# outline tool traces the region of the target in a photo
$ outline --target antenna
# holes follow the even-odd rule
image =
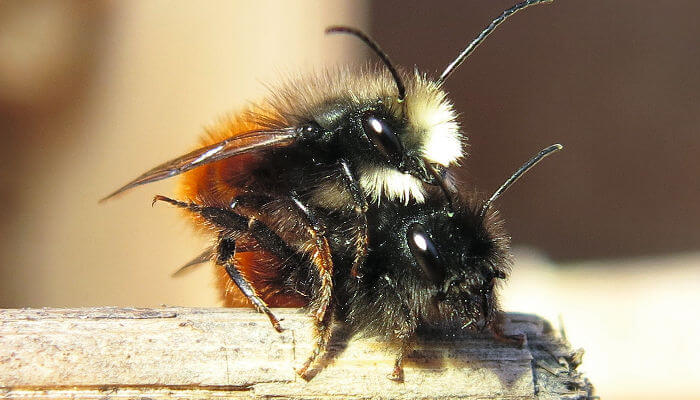
[[[519,168],[506,182],[502,184],[500,188],[484,203],[480,215],[483,218],[493,202],[506,190],[522,176],[544,158],[553,153],[562,149],[563,149],[563,145],[559,144],[554,144],[542,150]]]
[[[464,61],[496,28],[499,25],[516,12],[529,6],[541,3],[550,2],[554,0],[526,0],[504,11],[500,16],[495,19],[475,38],[443,72],[437,81],[438,84],[442,84],[456,68],[460,66]]]
[[[368,36],[359,30],[344,26],[332,26],[325,30],[325,34],[336,33],[344,33],[352,35],[358,38],[362,41],[376,53],[389,70],[396,84],[398,91],[398,101],[402,103],[405,98],[406,92],[405,87],[396,69],[392,64],[389,58],[383,50],[379,47],[377,43]]]

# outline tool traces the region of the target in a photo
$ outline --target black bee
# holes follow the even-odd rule
[[[499,281],[507,277],[511,260],[508,237],[503,228],[503,222],[491,205],[510,185],[544,157],[563,148],[557,144],[544,149],[520,168],[485,202],[476,194],[469,196],[446,194],[457,197],[446,201],[439,196],[431,196],[425,203],[402,206],[392,203],[384,204],[371,210],[368,217],[372,227],[370,234],[370,251],[363,269],[366,273],[361,280],[338,279],[335,293],[339,319],[351,327],[351,331],[384,336],[399,346],[399,352],[391,379],[401,380],[403,376],[401,364],[404,356],[410,348],[417,329],[423,327],[443,327],[448,324],[482,330],[487,327],[499,339],[514,340],[503,336],[500,325],[500,312],[495,290]]]

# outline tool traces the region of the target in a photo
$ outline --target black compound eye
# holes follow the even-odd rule
[[[441,283],[445,277],[445,267],[437,249],[431,238],[420,223],[414,223],[408,228],[407,235],[407,240],[410,250],[426,277],[435,283]]]
[[[371,113],[367,113],[362,118],[362,127],[365,134],[376,149],[378,149],[390,164],[399,165],[403,156],[403,148],[398,138],[392,129],[385,120],[377,117]]]

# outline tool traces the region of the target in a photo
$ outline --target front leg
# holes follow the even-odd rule
[[[369,244],[368,231],[368,224],[366,214],[368,207],[364,194],[355,176],[350,169],[349,163],[345,160],[339,160],[339,166],[345,183],[353,199],[353,210],[355,214],[354,227],[355,256],[351,270],[351,276],[355,278],[361,278],[363,273],[361,269],[367,254]]]
[[[401,319],[397,321],[397,325],[393,330],[392,341],[399,342],[399,348],[397,356],[395,360],[393,371],[387,377],[391,380],[398,382],[403,382],[404,378],[403,361],[405,357],[414,348],[414,338],[417,327],[417,323],[405,301],[401,295],[401,291],[397,287],[396,282],[387,275],[383,278],[398,298],[401,309]]]
[[[404,378],[403,361],[406,355],[410,353],[414,346],[413,335],[410,328],[407,326],[405,331],[398,333],[395,338],[400,344],[398,353],[394,363],[394,369],[387,377],[391,380],[398,382],[403,382]]]
[[[500,310],[495,318],[488,324],[488,328],[491,333],[496,340],[508,344],[513,345],[517,347],[522,349],[525,345],[527,340],[527,336],[522,333],[514,335],[508,335],[503,331],[504,315]]]

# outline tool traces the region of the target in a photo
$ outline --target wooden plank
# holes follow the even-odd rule
[[[294,370],[310,352],[309,318],[299,310],[279,309],[274,311],[282,318],[285,331],[280,334],[274,331],[265,317],[246,309],[163,308],[159,309],[87,308],[83,309],[40,309],[0,310],[0,394],[6,398],[73,398],[90,399],[147,397],[157,399],[186,398],[247,398],[262,397],[303,398],[478,398],[482,399],[589,398],[592,390],[590,384],[576,372],[580,357],[546,321],[532,315],[508,314],[506,329],[508,333],[526,333],[528,342],[523,349],[495,341],[488,336],[452,330],[426,333],[405,363],[405,383],[396,383],[385,378],[392,368],[394,356],[390,344],[374,338],[349,338],[342,326],[336,326],[330,349],[313,379],[307,382],[297,376]]]

